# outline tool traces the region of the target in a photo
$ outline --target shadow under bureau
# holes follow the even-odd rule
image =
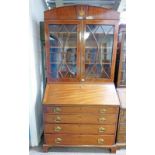
[[[108,83],[106,84],[47,84],[43,103],[44,119],[44,139],[45,139],[43,147],[45,152],[50,147],[58,146],[65,147],[97,147],[110,148],[112,152],[116,151],[115,141],[116,143],[116,134],[118,117],[119,107],[119,102],[114,85],[113,83]]]

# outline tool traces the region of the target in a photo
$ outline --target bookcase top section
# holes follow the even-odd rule
[[[99,84],[81,84],[83,83],[75,84],[66,84],[60,83],[62,84],[47,84],[46,86],[45,93],[44,97],[43,104],[56,105],[120,105],[119,101],[115,87],[113,83]]]
[[[119,20],[120,13],[114,10],[101,7],[92,6],[86,5],[70,5],[72,6],[67,6],[59,7],[49,10],[48,10],[44,12],[44,16],[45,20],[69,20],[86,19],[90,20],[93,19],[97,19],[114,20]]]

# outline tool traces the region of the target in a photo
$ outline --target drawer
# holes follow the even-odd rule
[[[91,113],[98,114],[117,114],[118,112],[118,107],[110,106],[64,106],[66,107],[60,106],[45,106],[44,108],[44,112],[54,114],[65,114],[69,113],[67,114],[71,113],[69,114],[82,113],[89,113],[93,114]]]
[[[80,114],[71,115],[65,114],[67,115],[58,115],[46,114],[45,112],[44,117],[44,122],[49,123],[65,123],[82,124],[88,123],[91,124],[115,124],[117,121],[117,115],[113,114],[97,115],[88,114],[84,114],[80,115]]]
[[[115,139],[114,135],[78,135],[62,134],[46,134],[44,135],[45,137],[45,143],[49,145],[61,145],[59,146],[64,145],[113,145],[115,143]]]
[[[117,137],[117,142],[120,143],[126,143],[126,134],[118,134]]]
[[[115,132],[116,126],[114,125],[86,125],[70,124],[45,124],[44,127],[44,133],[59,133],[63,134],[65,133],[69,134],[67,133],[74,134],[115,134]]]

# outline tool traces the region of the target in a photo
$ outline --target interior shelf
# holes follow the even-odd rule
[[[96,65],[108,64],[110,65],[112,63],[106,63],[102,62],[104,63],[84,63],[87,65],[98,64]]]
[[[54,46],[50,47],[50,49],[56,49],[54,48],[63,49],[63,47],[52,47]],[[65,49],[68,48],[73,48],[74,49],[78,47],[64,47]]]
[[[76,65],[76,63],[66,62],[67,63],[62,63],[62,65],[71,64],[72,65]],[[50,62],[50,64],[61,64],[61,62]]]

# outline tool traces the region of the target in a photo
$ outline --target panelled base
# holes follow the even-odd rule
[[[90,147],[99,148],[109,149],[111,153],[116,153],[117,147],[117,145],[66,145],[68,146],[64,145],[51,145],[43,144],[43,150],[44,152],[48,152],[49,147],[50,148],[57,147],[86,147],[84,148],[88,147],[86,148]]]

